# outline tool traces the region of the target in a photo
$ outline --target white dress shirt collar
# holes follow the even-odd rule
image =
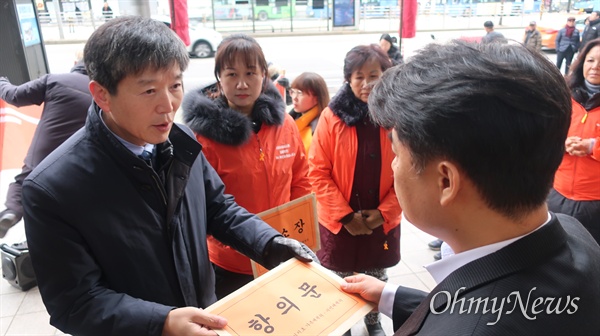
[[[534,230],[524,235],[488,245],[483,246],[456,254],[452,250],[445,242],[442,247],[443,253],[442,259],[433,263],[424,266],[438,284],[446,278],[450,274],[461,267],[475,260],[493,253],[526,236],[531,234],[550,222],[551,218],[550,212],[548,213],[548,217],[545,223],[544,223]]]
[[[117,135],[108,127],[103,119],[102,115],[102,111],[100,109],[100,120],[101,118],[103,124],[121,143],[129,150],[135,155],[138,156],[142,154],[145,151],[152,153],[155,145],[153,144],[147,144],[143,146],[139,146],[131,143],[123,139],[119,136]]]

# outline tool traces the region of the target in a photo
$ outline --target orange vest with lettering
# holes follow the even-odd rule
[[[197,135],[197,139],[203,146],[202,150],[207,159],[217,172],[225,184],[225,193],[233,195],[237,203],[252,213],[259,213],[310,193],[310,187],[307,175],[308,167],[304,147],[297,128],[292,117],[286,114],[284,123],[280,126],[272,125],[263,125],[257,134],[252,134],[247,142],[239,146],[226,145],[204,137]],[[211,235],[208,239],[209,256],[212,263],[232,272],[247,274],[252,274],[250,259],[215,239]]]

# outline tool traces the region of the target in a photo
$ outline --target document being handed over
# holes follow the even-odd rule
[[[375,307],[358,296],[343,292],[340,287],[344,280],[330,271],[315,263],[305,263],[293,258],[279,266],[207,308],[206,311],[228,318],[228,326],[223,330],[217,330],[218,335],[288,335],[292,336],[311,335],[341,335]]]

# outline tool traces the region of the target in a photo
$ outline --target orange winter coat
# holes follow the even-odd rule
[[[214,101],[193,92],[196,96],[187,95],[183,105],[185,122],[197,135],[197,139],[203,146],[202,150],[207,159],[217,172],[225,184],[225,192],[234,196],[237,203],[252,213],[259,213],[310,193],[310,187],[307,175],[308,167],[304,147],[297,128],[292,118],[285,111],[285,106],[278,93],[272,89],[265,92],[254,105],[253,120],[262,124],[258,133],[254,133],[251,120],[240,113],[231,109],[221,100]],[[250,259],[210,236],[208,240],[209,256],[213,263],[232,272],[247,274],[252,274]]]
[[[319,223],[335,234],[339,233],[342,227],[340,220],[345,216],[353,211],[349,204],[352,189],[358,145],[356,127],[350,127],[338,117],[336,117],[328,106],[321,114],[312,142],[309,152],[309,178],[317,199]],[[393,173],[391,168],[391,164],[395,156],[391,149],[391,143],[386,130],[380,129],[380,138],[381,154],[382,158],[379,201],[380,201],[379,209],[384,219],[383,229],[386,234],[393,228],[399,225],[401,210],[394,191]]]
[[[600,201],[600,106],[586,112],[583,106],[574,100],[572,100],[572,109],[571,124],[568,133],[568,137],[573,136],[578,136],[582,138],[595,138],[596,142],[592,154],[584,157],[572,156],[566,153],[556,173],[554,183],[554,187],[560,194],[569,199],[577,201],[592,200]]]

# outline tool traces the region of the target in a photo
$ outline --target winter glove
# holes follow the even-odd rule
[[[270,242],[266,249],[264,261],[264,266],[269,269],[271,269],[277,266],[282,262],[286,261],[291,258],[294,257],[304,262],[309,262],[314,261],[319,263],[317,256],[313,252],[313,251],[304,244],[296,240],[282,237],[283,236],[276,236]]]

